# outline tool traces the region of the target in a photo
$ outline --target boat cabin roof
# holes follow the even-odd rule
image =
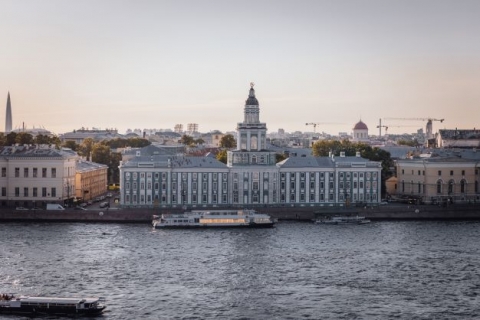
[[[46,303],[67,304],[89,303],[91,303],[99,301],[99,299],[97,298],[69,298],[47,297],[37,297],[21,296],[16,299],[16,300],[20,300],[23,302]]]

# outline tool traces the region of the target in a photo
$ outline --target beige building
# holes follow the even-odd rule
[[[396,161],[397,179],[396,196],[399,197],[414,199],[426,203],[449,203],[456,202],[465,203],[470,201],[475,202],[480,200],[479,187],[479,164],[477,160],[468,159],[456,157],[436,157],[434,158],[400,160]]]
[[[35,146],[11,146],[0,148],[0,168],[1,172],[0,177],[0,206],[31,207],[41,207],[48,203],[57,203],[64,204],[75,197],[75,179],[77,155],[71,151],[37,147]]]
[[[99,196],[104,194],[107,190],[108,185],[107,176],[108,170],[108,166],[92,162],[81,160],[77,162],[76,168],[75,187],[76,185],[75,195],[78,200],[80,198],[86,201],[93,199]]]

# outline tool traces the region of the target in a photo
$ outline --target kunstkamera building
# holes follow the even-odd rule
[[[237,124],[237,150],[228,151],[227,164],[221,162],[211,155],[196,157],[180,155],[163,155],[154,151],[148,154],[140,151],[120,164],[121,205],[125,207],[209,207],[236,206],[240,207],[293,205],[298,206],[340,206],[357,203],[378,204],[381,197],[381,163],[367,160],[359,156],[349,157],[342,154],[338,157],[301,157],[291,156],[282,162],[276,163],[276,152],[267,149],[266,139],[267,129],[266,123],[260,122],[260,107],[252,84],[244,108],[244,120]]]

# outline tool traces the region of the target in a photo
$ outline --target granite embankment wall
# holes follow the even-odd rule
[[[259,212],[267,213],[280,220],[297,220],[310,221],[322,216],[338,214],[345,215],[360,215],[373,220],[480,220],[480,205],[453,205],[446,207],[430,206],[387,205],[376,207],[350,207],[346,208],[330,207],[291,207],[287,206],[277,207],[266,207],[258,208]],[[153,215],[168,212],[174,213],[181,212],[181,209],[106,209],[53,211],[41,210],[28,210],[0,209],[0,222],[4,221],[71,222],[104,222],[127,223],[150,223]]]

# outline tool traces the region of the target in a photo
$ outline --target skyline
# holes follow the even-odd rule
[[[317,127],[317,132],[349,132],[360,119],[368,125],[370,134],[378,134],[378,118],[442,118],[444,123],[434,122],[434,131],[444,128],[472,129],[478,126],[477,110],[480,97],[476,86],[480,81],[480,3],[473,1],[424,1],[420,2],[344,1],[271,1],[232,3],[217,1],[194,2],[152,1],[83,1],[78,3],[58,1],[1,1],[5,16],[0,22],[0,37],[5,49],[0,52],[0,101],[6,101],[8,91],[12,98],[13,127],[43,127],[55,133],[69,132],[82,127],[115,128],[119,130],[153,128],[172,129],[177,124],[198,123],[200,132],[215,130],[232,131],[241,120],[250,82],[254,82],[260,106],[260,120],[267,123],[268,133],[283,128],[286,132],[314,130],[309,122],[336,123]],[[425,127],[426,122],[382,121],[392,133],[410,132]],[[3,111],[1,121],[6,123]]]

